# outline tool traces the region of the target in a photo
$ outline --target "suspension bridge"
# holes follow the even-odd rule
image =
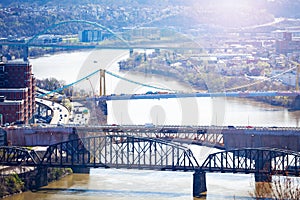
[[[39,98],[42,98],[53,93],[58,93],[62,91],[83,81],[85,81],[92,76],[100,74],[100,94],[96,96],[84,98],[87,100],[103,101],[120,100],[127,100],[150,99],[157,99],[180,98],[205,97],[237,97],[241,98],[260,97],[274,97],[278,96],[295,97],[299,96],[300,92],[296,90],[294,91],[235,91],[213,92],[207,92],[209,91],[201,92],[187,92],[170,89],[138,82],[136,81],[125,78],[115,73],[111,72],[107,70],[99,69],[88,75],[74,82],[52,91],[46,92],[38,95]],[[105,74],[110,75],[118,79],[126,81],[140,86],[145,87],[150,89],[159,90],[158,92],[149,92],[142,94],[114,94],[106,95]]]

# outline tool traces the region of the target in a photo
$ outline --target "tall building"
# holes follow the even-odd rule
[[[84,30],[79,33],[79,38],[80,42],[97,42],[102,41],[102,32],[99,30]]]
[[[28,61],[18,60],[11,60],[13,61],[0,62],[0,123],[10,123],[14,122],[23,123],[29,123],[29,120],[33,117],[35,110],[35,79],[32,73],[32,67]]]

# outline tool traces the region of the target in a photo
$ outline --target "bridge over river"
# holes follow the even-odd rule
[[[46,146],[71,139],[71,138],[78,137],[82,138],[91,136],[110,135],[122,135],[144,137],[153,139],[157,138],[180,143],[203,145],[220,149],[225,149],[227,150],[246,147],[251,148],[257,148],[264,147],[286,149],[299,152],[300,150],[300,128],[294,127],[263,127],[241,126],[166,126],[155,126],[152,124],[148,124],[144,125],[113,125],[91,126],[65,126],[29,127],[14,127],[6,128],[8,142],[12,145],[19,146]]]
[[[219,152],[214,154],[210,154],[204,162],[199,158],[195,157],[193,153],[187,146],[183,146],[176,143],[163,140],[121,135],[107,135],[105,136],[79,138],[50,145],[45,152],[37,152],[28,148],[12,146],[4,146],[0,147],[0,164],[4,166],[24,166],[37,168],[34,180],[37,188],[47,184],[47,167],[53,167],[64,168],[68,167],[74,169],[75,172],[91,168],[117,168],[136,169],[181,171],[188,172],[194,172],[193,181],[193,196],[201,196],[206,190],[206,172],[239,173],[254,173],[256,181],[270,181],[273,174],[280,175],[299,176],[300,156],[297,152],[277,149],[260,148],[238,149]]]

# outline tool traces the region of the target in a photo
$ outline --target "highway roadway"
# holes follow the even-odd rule
[[[68,109],[64,106],[58,103],[52,101],[39,98],[35,98],[36,103],[41,104],[49,108],[52,112],[52,119],[50,123],[52,125],[61,125],[68,124],[69,122],[70,113],[69,113]]]

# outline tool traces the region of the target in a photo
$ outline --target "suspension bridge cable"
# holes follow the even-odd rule
[[[296,68],[298,67],[296,66],[294,67],[293,67],[283,72],[278,74],[271,77],[268,77],[263,79],[259,81],[257,81],[253,83],[248,84],[241,86],[236,87],[227,89],[224,90],[226,91],[230,91],[244,88],[252,86],[266,81],[269,80],[276,78],[286,73],[295,69]]]
[[[62,91],[63,90],[76,84],[84,80],[85,80],[90,77],[98,73],[101,70],[97,70],[88,75],[72,83],[66,85],[62,87],[48,92],[44,94],[40,94],[38,97],[40,98],[53,93]]]
[[[37,97],[41,98],[50,94],[63,91],[63,90],[89,78],[92,76],[93,76],[99,72],[100,72],[100,69],[99,69],[76,81],[66,85],[60,88],[58,88],[54,90],[48,92],[44,94],[41,94]],[[106,73],[110,75],[119,79],[124,80],[131,83],[139,85],[150,88],[161,90],[165,90],[175,92],[177,92],[178,91],[166,88],[159,87],[146,84],[131,80],[120,76],[116,74],[109,71],[105,70],[105,74]]]
[[[115,77],[126,81],[131,83],[146,87],[160,90],[165,90],[175,92],[177,92],[177,90],[170,89],[166,88],[159,87],[146,84],[131,80],[120,76],[109,71],[104,71],[108,74]]]

